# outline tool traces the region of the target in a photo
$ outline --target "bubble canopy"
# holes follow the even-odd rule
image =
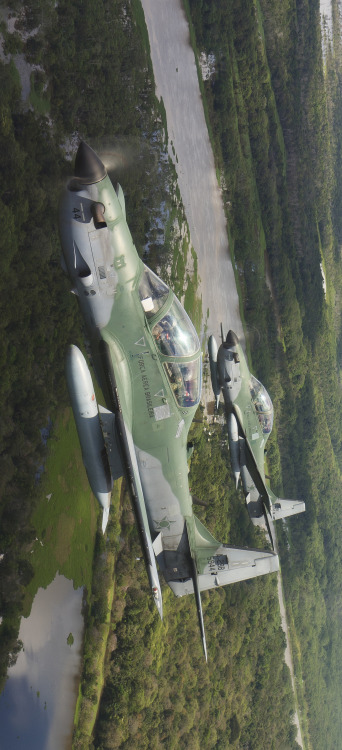
[[[253,405],[256,411],[264,434],[268,434],[271,432],[273,425],[273,405],[269,395],[264,386],[251,374],[249,382],[249,386]]]
[[[140,300],[146,316],[148,319],[157,314],[168,298],[170,291],[168,286],[155,274],[145,265],[143,272],[139,282],[139,292]]]
[[[192,361],[184,363],[168,362],[163,363],[169,378],[174,395],[178,403],[182,407],[191,407],[199,403],[201,391],[201,360],[200,357]]]
[[[148,321],[151,320],[151,331],[161,355],[165,358],[164,367],[175,398],[180,407],[190,407],[195,405],[200,401],[202,372],[201,365],[200,343],[195,329],[189,317],[182,306],[166,285],[145,265],[139,284],[139,294],[141,303]],[[163,316],[154,323],[159,310],[160,312],[169,298],[171,302]]]
[[[175,297],[172,303],[166,314],[153,326],[152,332],[160,352],[164,355],[170,357],[187,357],[195,355],[200,349],[199,340],[195,329],[190,319],[177,299]]]

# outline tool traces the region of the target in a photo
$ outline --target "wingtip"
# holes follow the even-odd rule
[[[163,621],[163,606],[161,589],[159,584],[159,582],[157,586],[154,582],[154,585],[152,585],[152,590],[153,600],[154,602],[160,617],[161,621]]]

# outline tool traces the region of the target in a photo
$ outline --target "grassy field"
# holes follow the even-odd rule
[[[57,417],[52,434],[48,442],[49,451],[40,485],[41,498],[32,520],[36,530],[36,540],[27,555],[36,572],[27,588],[24,604],[24,617],[29,615],[35,594],[40,587],[46,588],[58,572],[73,581],[75,589],[83,585],[87,591],[87,608],[90,613],[93,601],[92,588],[94,558],[95,538],[101,515],[97,502],[90,489],[83,463],[73,415],[70,408],[65,408]],[[115,563],[120,511],[121,480],[117,480],[113,490],[110,528],[113,538],[105,558],[105,571],[107,583],[107,615],[102,623],[95,626],[91,615],[84,637],[84,657],[87,667],[87,679],[80,683],[74,720],[76,740],[91,738],[104,681],[104,667],[106,650],[111,632],[110,615],[112,608],[115,589],[114,569]],[[103,556],[100,552],[97,557],[97,564],[101,565]],[[91,673],[91,685],[87,684]]]
[[[98,505],[90,489],[83,464],[77,433],[71,409],[67,408],[57,415],[52,434],[48,442],[48,455],[40,485],[41,499],[31,521],[36,529],[36,540],[28,554],[29,562],[33,565],[35,573],[27,588],[24,604],[24,617],[29,615],[33,599],[39,587],[46,588],[58,572],[74,582],[74,588],[84,586],[91,591],[93,551],[98,518],[99,514]]]

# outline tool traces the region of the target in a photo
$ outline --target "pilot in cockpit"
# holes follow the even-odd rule
[[[165,315],[157,324],[154,329],[154,334],[158,345],[162,353],[167,356],[173,356],[176,354],[175,343],[174,323],[170,315]]]

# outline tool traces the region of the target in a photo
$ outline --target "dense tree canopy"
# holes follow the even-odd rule
[[[214,0],[187,0],[197,49],[215,55],[215,71],[202,88],[221,175],[232,249],[237,267],[254,369],[274,399],[277,432],[273,432],[267,457],[273,487],[289,496],[303,496],[308,511],[280,532],[286,594],[293,631],[299,697],[305,732],[315,750],[341,747],[341,528],[339,518],[341,475],[341,397],[339,371],[342,346],[341,327],[341,43],[335,29],[334,47],[327,42],[326,66],[323,70],[318,1],[292,0]],[[151,264],[160,264],[172,248],[166,231],[163,252],[157,229],[169,183],[160,167],[162,109],[155,102],[147,37],[139,1],[36,0],[27,7],[13,0],[7,5],[19,14],[14,35],[1,23],[6,55],[22,51],[29,62],[42,67],[31,76],[30,109],[21,102],[21,88],[13,59],[0,60],[1,248],[0,348],[2,417],[0,429],[0,553],[1,677],[20,646],[16,639],[23,591],[33,574],[28,555],[34,531],[30,520],[36,503],[35,473],[44,456],[40,430],[65,402],[63,367],[65,345],[81,338],[77,315],[60,268],[56,217],[60,182],[71,168],[64,155],[72,136],[125,145],[125,187],[129,223],[141,254],[148,250]],[[177,603],[166,594],[167,624],[163,631],[145,593],[145,572],[134,563],[137,540],[124,499],[123,530],[127,543],[120,551],[111,636],[113,642],[93,747],[138,747],[295,748],[289,675],[282,662],[283,644],[273,577],[203,596],[211,662],[206,671],[191,600]],[[220,538],[258,543],[240,500],[231,489],[220,434],[210,444],[198,425],[191,477],[194,494],[208,506],[198,505],[197,513]],[[106,586],[94,585],[90,622],[93,632],[106,616]],[[85,657],[86,699],[93,700],[91,674]],[[181,253],[170,267],[174,275],[186,266]]]
[[[306,501],[306,514],[287,523],[282,570],[285,581],[287,601],[300,647],[295,652],[303,726],[314,748],[341,746],[341,661],[339,604],[342,572],[338,554],[341,544],[339,519],[341,475],[341,396],[340,381],[341,313],[340,212],[337,207],[341,174],[339,156],[341,99],[340,94],[340,29],[335,15],[334,50],[328,40],[325,72],[323,68],[319,4],[300,0],[248,2],[229,3],[188,0],[199,51],[215,54],[215,70],[205,87],[217,158],[225,177],[230,226],[235,258],[241,272],[247,323],[258,328],[260,336],[251,336],[252,360],[260,377],[268,386],[275,406],[281,461],[275,473],[281,490],[281,480],[287,496],[302,496]],[[268,463],[272,473],[277,452],[273,441]],[[325,275],[325,292],[322,281],[322,269]]]

